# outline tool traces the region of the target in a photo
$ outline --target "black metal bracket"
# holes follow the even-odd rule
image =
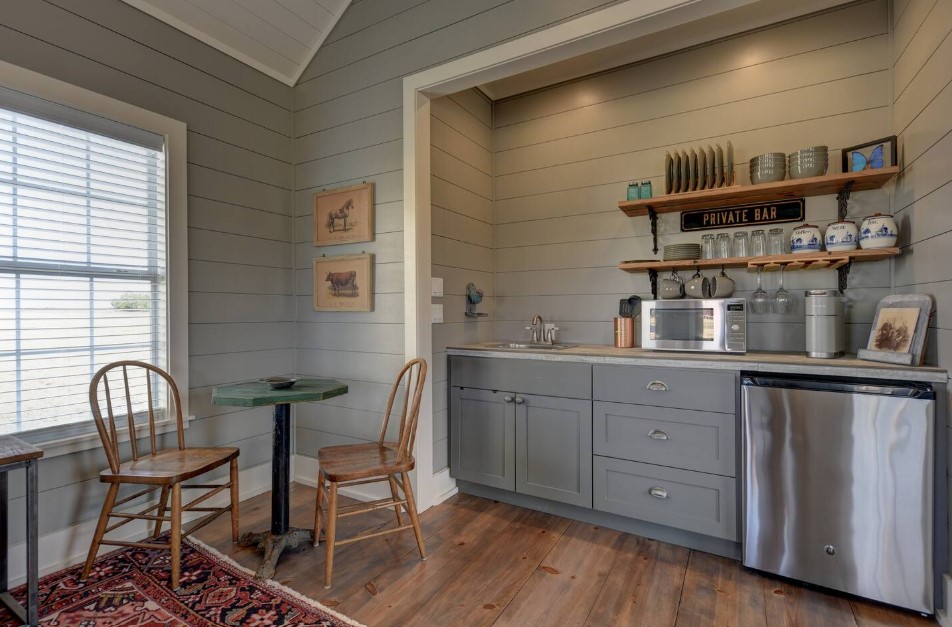
[[[852,264],[851,260],[844,265],[837,268],[838,276],[838,288],[841,293],[845,293],[848,285],[848,278]]]
[[[649,267],[648,273],[652,296],[657,301],[658,287],[658,271],[655,269]]]
[[[658,214],[650,205],[647,209],[650,222],[652,236],[653,238],[653,253],[658,254],[658,234],[657,230],[658,226]]]
[[[837,195],[838,211],[838,220],[841,221],[845,220],[847,216],[847,207],[848,203],[854,183],[854,181],[849,181]]]

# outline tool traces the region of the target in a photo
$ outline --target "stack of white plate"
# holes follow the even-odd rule
[[[796,179],[821,176],[827,173],[829,163],[827,146],[814,146],[816,147],[804,148],[788,155],[790,178]]]
[[[700,258],[701,254],[701,248],[699,244],[693,243],[686,243],[682,244],[677,244],[665,245],[663,251],[663,261],[688,260],[692,260]]]
[[[750,178],[752,184],[757,184],[770,182],[781,181],[785,178],[787,157],[784,153],[767,153],[762,155],[755,157],[750,160]]]

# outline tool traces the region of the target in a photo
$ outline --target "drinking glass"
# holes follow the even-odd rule
[[[773,228],[769,230],[768,237],[768,255],[778,255],[785,254],[786,250],[786,245],[784,236],[784,232],[782,228]]]
[[[731,255],[731,239],[730,234],[722,233],[717,235],[716,244],[716,258],[729,258]]]
[[[749,252],[749,246],[748,233],[744,231],[739,231],[734,234],[732,252],[732,256],[738,258],[747,257]]]
[[[769,295],[762,287],[762,267],[758,267],[757,272],[757,289],[752,293],[750,301],[750,306],[752,313],[761,314],[767,313],[770,304]]]
[[[750,254],[754,257],[764,256],[767,254],[766,237],[763,229],[758,229],[751,232],[750,241]]]
[[[792,312],[794,304],[793,297],[791,293],[784,289],[783,284],[783,279],[784,265],[780,265],[780,272],[778,290],[772,296],[774,312],[778,314],[787,314]]]
[[[713,234],[706,234],[702,236],[702,259],[715,259],[715,238]]]

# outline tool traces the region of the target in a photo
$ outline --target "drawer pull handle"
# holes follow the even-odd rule
[[[504,402],[509,403],[513,402],[513,397],[508,395],[504,397]]]
[[[665,441],[670,440],[670,436],[665,432],[659,429],[653,429],[648,433],[648,437],[649,437],[655,440]]]
[[[520,397],[517,396],[515,399],[515,403],[519,405],[522,405],[524,402],[524,398]]]
[[[660,499],[668,499],[669,497],[668,492],[664,488],[655,486],[649,489],[649,494],[653,497]]]
[[[646,389],[652,391],[669,391],[669,387],[664,381],[654,380],[647,384]]]

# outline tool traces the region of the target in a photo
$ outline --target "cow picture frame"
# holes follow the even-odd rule
[[[373,241],[375,237],[374,218],[374,186],[372,182],[365,182],[358,185],[327,190],[322,190],[313,194],[313,242],[315,246],[324,246]]]
[[[374,254],[363,254],[313,258],[314,281],[313,304],[315,311],[357,312],[369,312],[374,310],[373,285]]]

